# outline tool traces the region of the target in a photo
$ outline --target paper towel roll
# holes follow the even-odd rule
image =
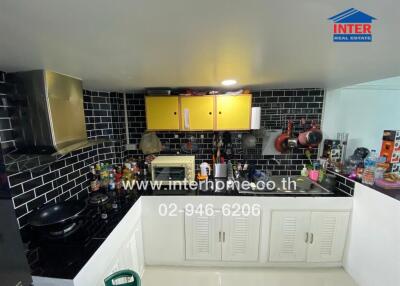
[[[260,129],[261,117],[261,107],[252,107],[251,120],[251,130]]]

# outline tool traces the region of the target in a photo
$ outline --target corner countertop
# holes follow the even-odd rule
[[[242,194],[236,191],[230,191],[226,190],[218,191],[184,190],[164,190],[156,191],[148,187],[144,192],[137,192],[135,196],[124,201],[119,208],[119,212],[109,214],[109,219],[105,221],[93,215],[97,212],[92,208],[87,210],[88,223],[83,226],[82,230],[73,235],[78,236],[73,240],[65,238],[60,241],[50,240],[36,240],[33,232],[26,228],[20,231],[27,249],[28,260],[31,268],[31,272],[33,276],[48,277],[64,279],[73,279],[119,223],[125,215],[141,196],[161,196],[165,195],[170,196],[178,195],[193,196],[228,196],[247,197],[251,196],[268,197],[351,197],[348,194],[338,191],[323,195],[309,193],[299,194],[276,194],[275,192],[259,194],[255,193],[246,194]]]
[[[315,193],[311,192],[297,193],[293,193],[273,192],[275,191],[267,192],[240,192],[236,189],[207,190],[203,190],[202,188],[191,189],[188,187],[184,189],[170,189],[167,185],[159,189],[153,188],[150,185],[141,195],[148,196],[159,196],[168,195],[172,196],[176,195],[193,196],[236,196],[240,197],[247,196],[270,197],[351,197],[351,195],[341,191],[339,189],[331,190],[330,189],[330,193],[322,194]],[[209,179],[215,184],[220,181],[226,183],[227,179],[214,178]],[[320,188],[327,189],[317,183],[314,184]]]
[[[370,188],[376,191],[400,201],[400,189],[385,189],[376,185],[368,185],[364,184],[359,180],[352,179],[343,174],[336,172],[333,170],[327,170],[331,173],[337,176],[339,176],[355,183],[358,183]]]

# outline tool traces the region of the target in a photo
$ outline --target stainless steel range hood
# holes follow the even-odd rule
[[[79,79],[54,72],[45,70],[34,70],[36,71],[21,72],[15,73],[18,86],[18,95],[20,103],[17,108],[19,115],[19,122],[17,130],[18,136],[17,145],[18,151],[31,154],[50,154],[53,156],[62,156],[80,148],[100,143],[99,141],[88,141],[86,130],[84,111],[82,81]]]

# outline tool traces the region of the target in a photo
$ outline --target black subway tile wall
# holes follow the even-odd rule
[[[87,178],[89,166],[99,162],[121,163],[125,158],[141,156],[141,152],[137,150],[125,151],[126,138],[125,131],[124,94],[115,92],[103,92],[84,90],[84,108],[87,132],[89,139],[102,138],[110,140],[104,143],[85,148],[72,152],[56,162],[33,171],[11,172],[7,174],[17,217],[20,227],[26,225],[28,213],[45,203],[74,198],[82,198],[88,195],[89,184]],[[286,128],[288,119],[294,120],[296,132],[301,130],[300,121],[303,117],[309,122],[314,119],[320,125],[324,96],[324,91],[320,89],[287,89],[283,90],[262,90],[253,91],[253,105],[262,107],[261,126],[266,130]],[[304,155],[304,149],[297,149],[288,154],[261,156],[262,138],[256,131],[257,139],[256,148],[243,150],[240,137],[249,132],[231,132],[235,160],[247,161],[261,169],[270,170],[273,175],[297,175],[307,160]],[[0,71],[0,140],[2,149],[6,152],[15,148],[16,133],[13,129],[13,115],[15,103],[12,99],[18,88],[12,81],[12,76]],[[195,154],[197,166],[202,161],[211,161],[212,143],[215,132],[156,132],[165,148],[161,153],[166,154],[182,153],[181,147],[190,140],[200,148]],[[126,93],[129,138],[131,143],[139,145],[140,139],[146,128],[144,96],[144,92]],[[316,158],[318,150],[312,149],[312,157]]]
[[[335,175],[337,184],[336,185],[336,189],[349,195],[352,196],[354,195],[355,181],[348,178],[333,171],[328,170],[331,174]]]
[[[84,91],[84,109],[87,132],[89,138],[115,139],[115,141],[107,142],[75,151],[65,156],[61,159],[49,165],[30,171],[14,172],[7,172],[8,179],[16,214],[20,227],[26,226],[27,214],[36,208],[46,203],[74,198],[81,198],[87,195],[89,186],[87,175],[89,171],[89,166],[102,161],[116,163],[120,163],[122,151],[121,140],[124,135],[120,133],[123,128],[123,97],[121,93],[109,93],[89,91]],[[12,126],[12,120],[14,109],[13,95],[17,92],[17,88],[12,82],[12,77],[0,71],[0,139],[2,149],[7,152],[15,147],[16,136]]]
[[[257,90],[252,92],[254,107],[261,107],[262,111],[261,120],[261,127],[267,130],[287,128],[287,120],[294,120],[294,131],[299,132],[303,130],[300,121],[303,117],[309,124],[313,119],[317,124],[321,124],[321,119],[324,97],[324,89],[286,89],[284,90]],[[239,136],[243,135],[247,132],[231,132],[234,152],[234,159],[249,162],[247,163],[256,165],[259,169],[270,170],[273,175],[298,175],[304,164],[309,163],[304,154],[305,148],[294,149],[290,154],[261,156],[262,148],[262,136],[257,136],[257,141],[256,148],[243,150]],[[190,140],[199,146],[199,151],[195,153],[197,164],[206,161],[210,162],[212,157],[212,140],[215,132],[156,132],[165,148],[162,154],[175,154],[181,151],[181,146]],[[129,136],[131,143],[139,144],[142,135],[146,128],[144,96],[144,93],[137,93],[127,94],[127,105],[129,132]],[[139,156],[141,151],[125,151],[125,158]],[[313,160],[317,157],[317,149],[313,148],[311,151]],[[260,134],[260,132],[255,132],[255,134]]]

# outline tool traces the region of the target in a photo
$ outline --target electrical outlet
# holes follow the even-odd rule
[[[204,139],[204,135],[202,133],[200,136],[201,139]]]
[[[174,136],[175,139],[178,139],[179,137],[178,133],[177,135],[176,133]]]
[[[137,150],[137,144],[126,144],[125,146],[126,150]]]

